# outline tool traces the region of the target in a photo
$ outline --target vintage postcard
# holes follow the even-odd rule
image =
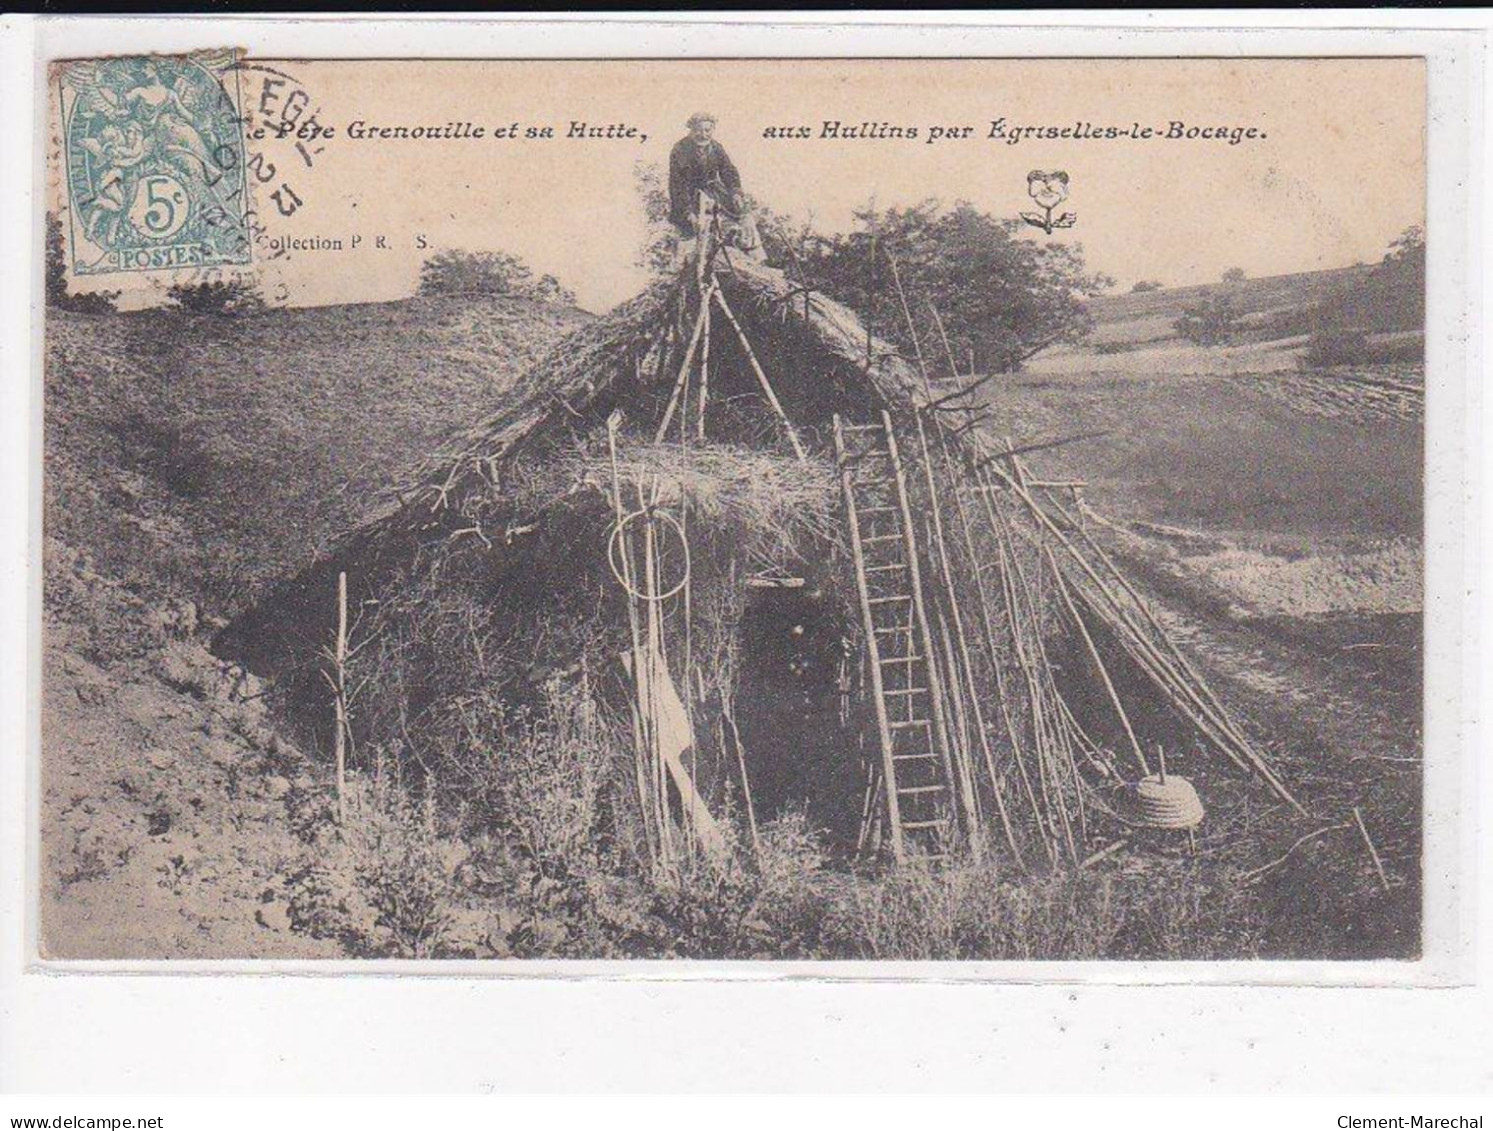
[[[1415,960],[1423,950],[1422,678],[1428,76],[1423,58],[481,60],[268,58],[218,42],[199,52],[56,60],[47,75],[40,956],[46,959]]]

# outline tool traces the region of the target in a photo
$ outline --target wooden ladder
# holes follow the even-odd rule
[[[914,855],[937,860],[948,853],[955,814],[949,739],[936,651],[924,603],[918,552],[903,469],[889,413],[883,411],[877,423],[853,424],[834,418],[835,443],[853,556],[883,764],[883,779],[893,851],[899,863]]]

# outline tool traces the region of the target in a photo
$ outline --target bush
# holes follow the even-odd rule
[[[457,910],[459,890],[455,877],[469,854],[460,841],[442,834],[431,790],[418,802],[400,785],[381,777],[351,789],[341,843],[332,847],[325,860],[291,877],[288,911],[293,929],[317,937],[336,938],[350,954],[361,957],[427,958],[440,955]]]
[[[421,295],[470,298],[481,297],[515,297],[555,304],[573,305],[576,297],[553,276],[547,274],[536,278],[530,267],[516,256],[503,252],[476,252],[452,249],[443,251],[427,259],[422,266],[419,287]]]
[[[696,855],[672,873],[663,873],[654,885],[648,912],[664,926],[665,956],[699,958],[811,958],[823,956],[821,937],[825,911],[826,857],[821,842],[802,811],[792,810],[762,828],[755,850],[738,841],[731,844],[729,853],[717,856]],[[724,826],[734,832],[737,823],[728,819]]]
[[[1389,341],[1374,340],[1361,330],[1351,329],[1320,330],[1310,337],[1306,351],[1299,361],[1303,368],[1326,368],[1341,366],[1391,364],[1423,361],[1424,345],[1422,335],[1413,335]]]
[[[1173,323],[1178,335],[1191,342],[1208,348],[1229,343],[1238,331],[1240,320],[1231,297],[1225,294],[1210,294],[1198,303],[1184,309],[1182,316]]]
[[[1131,289],[1131,293],[1150,293],[1159,291],[1165,288],[1163,282],[1152,280],[1142,280],[1136,282]]]
[[[191,313],[218,316],[234,316],[262,310],[265,304],[257,286],[247,279],[234,279],[206,281],[193,284],[176,284],[167,291],[168,300],[177,308]]]
[[[491,807],[484,816],[505,836],[515,853],[539,875],[557,882],[582,882],[603,872],[611,861],[602,859],[606,846],[617,842],[617,833],[606,818],[614,807],[607,804],[610,795],[622,786],[611,735],[585,686],[552,678],[543,688],[544,704],[539,712],[511,719],[495,704],[488,719],[496,728],[494,745],[471,771],[485,780]]]
[[[1200,863],[1136,859],[1127,872],[1083,872],[1033,876],[1013,875],[992,864],[972,864],[939,870],[908,866],[873,880],[856,880],[848,894],[837,901],[825,926],[830,948],[836,956],[881,960],[1033,960],[1168,959],[1252,955],[1260,929],[1258,910],[1246,889],[1228,877],[1215,877]]]
[[[107,313],[113,311],[120,291],[107,291],[73,294],[68,291],[66,276],[66,254],[62,222],[55,213],[48,212],[46,218],[45,264],[45,300],[48,307],[80,313]]]
[[[1371,349],[1367,334],[1357,330],[1323,330],[1312,335],[1305,354],[1301,360],[1303,365],[1312,368],[1323,368],[1341,365],[1364,364],[1370,359]]]

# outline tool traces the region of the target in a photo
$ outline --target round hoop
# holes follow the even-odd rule
[[[631,512],[613,524],[607,548],[608,563],[615,578],[629,594],[641,600],[659,602],[669,599],[683,590],[690,580],[691,562],[688,540],[682,524],[668,512],[661,509],[649,509],[645,508]],[[651,520],[660,519],[675,532],[681,545],[684,557],[684,571],[678,582],[663,594],[645,594],[629,584],[621,567],[618,548],[621,536],[626,527],[640,517]]]

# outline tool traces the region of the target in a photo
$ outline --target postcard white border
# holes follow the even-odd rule
[[[1470,13],[1362,13],[1362,22],[1402,25],[1395,30],[1344,30],[1354,13],[1270,13],[1256,19],[1214,13],[1022,15],[1052,27],[1018,27],[1002,14],[867,15],[773,17],[432,21],[397,18],[6,20],[1,104],[5,111],[7,268],[5,424],[15,430],[1,451],[8,482],[28,489],[5,494],[0,569],[14,613],[4,640],[0,834],[0,992],[7,996],[0,1065],[44,1086],[68,1070],[46,1059],[94,1048],[100,1086],[222,1079],[216,1069],[268,1038],[282,1061],[256,1069],[281,1082],[362,1087],[415,1076],[463,1088],[525,1082],[570,1085],[553,1060],[568,1047],[596,1073],[583,1084],[674,1080],[681,1063],[717,1079],[730,1067],[701,1056],[728,1035],[742,1062],[773,1063],[772,1078],[818,1087],[857,1077],[886,1056],[865,1037],[890,1030],[944,1047],[948,1062],[978,1076],[983,1058],[1000,1050],[999,1076],[1034,1088],[1073,1080],[1071,1030],[1130,1035],[1088,1045],[1088,1069],[1125,1070],[1133,1083],[1157,1076],[1135,1042],[1210,1024],[1218,1050],[1257,1027],[1281,1050],[1291,1043],[1275,1014],[1290,1000],[1338,1043],[1334,1070],[1364,1086],[1417,1068],[1365,1042],[1369,1035],[1424,1031],[1454,997],[1486,1007],[1488,901],[1474,898],[1479,865],[1488,874],[1488,840],[1475,817],[1487,808],[1488,776],[1478,774],[1479,576],[1480,409],[1483,184],[1484,50],[1480,37],[1449,30]],[[1415,963],[819,963],[399,962],[47,963],[36,958],[39,562],[39,524],[41,248],[39,138],[46,58],[138,50],[171,51],[231,42],[263,57],[490,57],[1426,55],[1429,82],[1427,508],[1426,715],[1425,958]],[[1295,1056],[1220,1059],[1215,1078],[1257,1085],[1301,1066]],[[496,1038],[512,1060],[494,1065],[480,1040],[458,1050],[452,1032]],[[176,1060],[137,1055],[142,1025]],[[197,1020],[190,1040],[173,1039],[166,1015]],[[30,305],[25,307],[16,262],[32,264]],[[366,1052],[366,1063],[332,1058],[327,1045]],[[653,1044],[630,1047],[622,1034],[641,1025]],[[637,1069],[626,1077],[599,1062],[610,1056]],[[1069,1047],[1064,1069],[1037,1059]],[[674,1057],[666,1074],[635,1063]],[[407,1066],[387,1054],[396,1045],[415,1058]],[[815,1071],[782,1060],[810,1054]],[[809,1039],[839,1040],[829,1052]]]

